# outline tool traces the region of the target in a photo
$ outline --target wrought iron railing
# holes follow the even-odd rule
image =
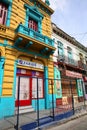
[[[71,58],[66,57],[68,56],[63,55],[59,55],[58,58],[59,63],[60,62],[64,62],[64,63],[76,66],[87,71],[87,65],[80,61],[75,60]]]

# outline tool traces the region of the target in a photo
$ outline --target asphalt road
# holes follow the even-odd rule
[[[79,118],[72,120],[64,124],[57,126],[52,127],[47,129],[48,130],[87,130],[87,115],[85,116],[83,116]]]

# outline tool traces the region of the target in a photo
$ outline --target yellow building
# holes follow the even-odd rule
[[[53,53],[55,49],[53,40],[51,38],[51,16],[53,12],[53,11],[49,6],[49,1],[47,0],[44,2],[41,0],[2,0],[2,3],[0,0],[0,11],[1,15],[0,20],[0,118],[2,118],[5,116],[9,116],[14,114],[15,112],[16,106],[18,106],[18,90],[20,90],[20,107],[22,108],[30,106],[34,109],[36,109],[35,102],[36,98],[37,100],[37,95],[41,102],[40,109],[45,109],[49,107],[49,101],[51,93],[50,89],[50,85],[48,85],[48,81],[47,78],[52,78],[54,77],[53,72],[53,62],[51,58],[50,57]],[[38,94],[37,92],[38,89]]]

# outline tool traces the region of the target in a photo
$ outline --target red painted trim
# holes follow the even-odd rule
[[[31,105],[32,95],[32,90],[31,92],[32,89],[31,82],[32,84],[31,79],[31,78],[28,79],[30,80],[29,83],[30,83],[29,86],[29,91],[30,93],[29,94],[30,96],[28,100],[20,100],[20,106],[24,106]],[[16,106],[18,106],[18,100],[16,100],[15,105]],[[19,74],[19,75],[16,76],[23,76]],[[24,77],[26,77],[25,75]]]
[[[20,106],[24,106],[31,105],[32,101],[32,99],[38,100],[36,99],[38,98],[32,98],[32,71],[29,72],[31,73],[25,74],[17,73],[17,76],[27,77],[27,79],[29,75],[30,77],[29,76],[30,81],[29,83],[30,83],[29,85],[30,89],[29,87],[30,92],[30,95],[29,100],[20,100]],[[42,86],[43,88],[42,87],[43,91],[43,97],[42,97],[38,99],[43,99],[44,97],[44,79],[43,79],[44,75],[43,72],[39,72],[39,75],[34,75],[33,78],[35,76],[42,79],[43,81],[42,82]],[[16,101],[15,104],[15,106],[18,106],[18,101]],[[36,72],[36,71],[35,70],[35,72]]]

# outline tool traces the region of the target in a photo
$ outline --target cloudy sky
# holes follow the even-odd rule
[[[54,10],[55,11],[53,15],[52,16],[52,22],[54,22],[57,26],[70,35],[76,39],[82,44],[87,47],[87,0],[49,0],[51,5],[50,5]]]

